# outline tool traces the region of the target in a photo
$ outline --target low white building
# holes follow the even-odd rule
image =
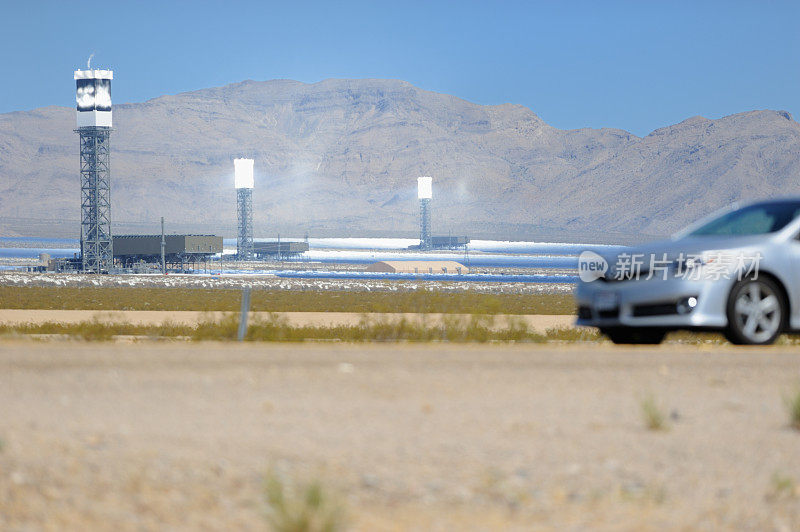
[[[455,261],[401,261],[383,261],[372,264],[366,268],[367,272],[406,273],[429,274],[465,274],[469,273],[469,268]]]

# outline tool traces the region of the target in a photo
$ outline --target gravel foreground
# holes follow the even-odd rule
[[[267,529],[262,485],[269,472],[289,481],[318,480],[342,502],[350,528],[358,530],[659,530],[686,529],[799,530],[800,522],[800,432],[790,428],[782,397],[800,386],[800,348],[738,349],[721,346],[669,346],[624,349],[590,344],[577,346],[343,344],[261,345],[146,343],[136,345],[16,342],[0,342],[0,530],[196,530]],[[666,430],[646,430],[640,408],[645,397],[652,397],[668,417]]]

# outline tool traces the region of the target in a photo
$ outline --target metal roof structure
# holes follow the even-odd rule
[[[370,272],[403,273],[430,274],[464,274],[469,273],[469,268],[460,263],[453,261],[424,261],[416,260],[404,261],[399,260],[395,261],[382,261],[374,263],[367,267],[365,271]]]

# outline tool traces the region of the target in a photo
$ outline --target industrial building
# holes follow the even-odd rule
[[[370,265],[366,268],[366,272],[404,273],[423,274],[465,274],[469,273],[469,268],[455,261],[381,261]]]
[[[465,249],[470,242],[470,238],[465,236],[431,236],[431,248],[434,249],[451,249],[450,250]]]
[[[470,242],[470,238],[466,236],[430,236],[430,247],[427,249],[436,250],[466,250]],[[409,250],[418,250],[422,249],[420,245],[413,245],[408,247]]]
[[[223,237],[213,235],[164,235],[164,262],[167,267],[179,268],[183,270],[187,265],[195,266],[199,263],[206,262],[212,255],[223,253]],[[140,262],[161,264],[162,242],[162,235],[119,235],[113,237],[114,259],[124,267],[130,267]]]
[[[275,242],[254,242],[254,254],[257,258],[277,260],[296,259],[301,257],[301,255],[309,250],[309,244],[306,242],[286,241],[284,242],[279,241]]]

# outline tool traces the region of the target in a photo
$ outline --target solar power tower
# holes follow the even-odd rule
[[[238,224],[237,245],[237,260],[250,261],[254,259],[253,230],[252,191],[254,185],[254,159],[234,158],[235,184],[237,195],[237,220]]]
[[[114,71],[93,69],[87,63],[87,70],[75,70],[74,77],[76,82],[77,126],[76,131],[80,139],[81,211],[81,249],[82,271],[92,273],[106,273],[113,266],[113,257],[111,225],[110,154],[110,135],[112,128],[111,82]]]
[[[420,203],[420,249],[427,250],[431,249],[432,245],[431,232],[430,206],[432,195],[432,177],[425,176],[418,178],[418,196]]]

